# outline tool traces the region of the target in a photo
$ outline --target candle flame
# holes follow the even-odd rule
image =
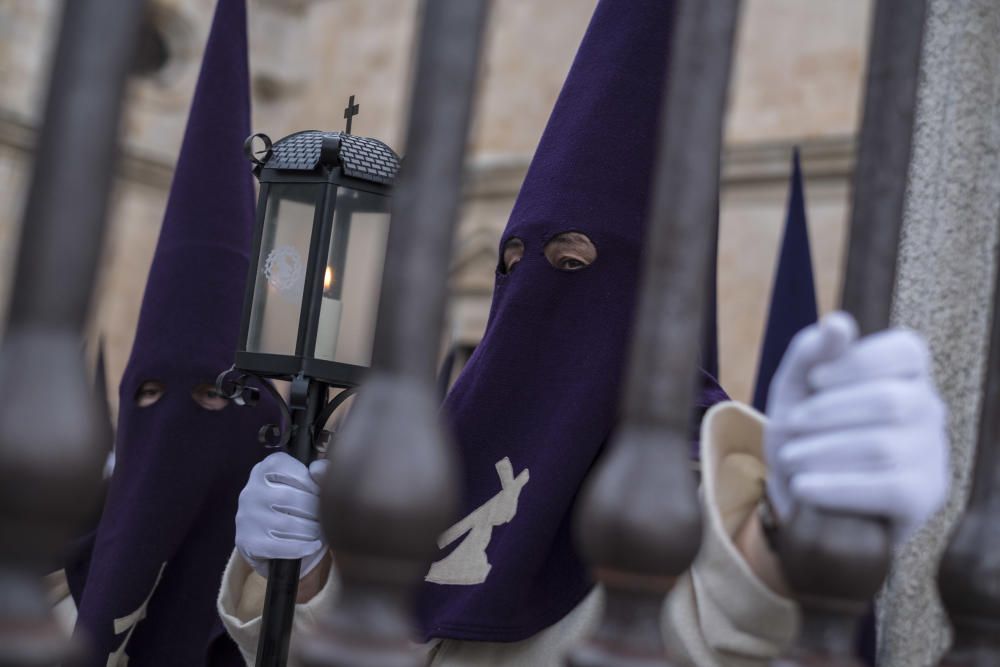
[[[329,290],[334,282],[334,276],[332,268],[329,266],[327,266],[325,271],[324,282],[324,290]]]

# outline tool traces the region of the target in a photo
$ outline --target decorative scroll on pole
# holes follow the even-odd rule
[[[862,335],[888,328],[912,139],[922,40],[926,9],[926,0],[878,0],[875,7],[859,153],[854,179],[853,209],[842,306],[857,319]],[[800,506],[778,535],[778,548],[785,574],[804,612],[800,639],[787,659],[778,661],[778,665],[847,666],[860,665],[853,656],[858,625],[887,574],[891,555],[889,528],[879,521],[817,511],[812,507]]]
[[[973,485],[966,513],[960,521],[942,560],[939,577],[939,588],[953,627],[954,635],[952,647],[941,663],[942,667],[990,667],[1000,664],[1000,412],[997,408],[1000,404],[1000,270],[997,271],[990,347],[983,392]]]
[[[438,420],[439,409],[434,374],[445,304],[447,270],[460,198],[463,162],[489,0],[427,0],[424,6],[406,149],[408,156],[395,193],[371,373],[360,389],[352,413],[332,446],[330,468],[322,490],[321,509],[324,532],[332,550],[341,586],[335,607],[299,645],[299,660],[308,667],[418,667],[424,660],[411,649],[410,597],[435,553],[437,537],[453,518],[457,500],[455,463],[449,442]]]
[[[100,414],[83,357],[82,337],[102,242],[125,84],[144,4],[143,0],[73,0],[65,2],[41,133],[34,157],[33,175],[24,212],[8,320],[0,352],[0,536],[0,665],[17,667],[60,664],[74,649],[50,620],[49,605],[39,576],[57,567],[58,554],[93,513],[110,436],[105,415]]]
[[[594,574],[605,590],[605,612],[593,634],[570,653],[569,664],[575,667],[633,667],[672,663],[661,636],[660,615],[665,595],[692,562],[700,545],[701,522],[694,477],[690,469],[690,418],[703,322],[704,283],[715,222],[719,178],[718,165],[739,0],[680,0],[654,182],[654,195],[646,237],[642,289],[622,411],[623,421],[609,451],[585,486],[577,527],[578,540]]]

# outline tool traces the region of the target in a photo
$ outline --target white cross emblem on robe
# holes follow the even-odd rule
[[[139,622],[145,619],[148,605],[162,577],[167,563],[163,562],[151,591],[138,609],[120,618],[116,618],[113,623],[115,636],[127,633],[119,648],[110,654],[107,659],[106,667],[127,667],[130,658],[125,652],[128,643]]]
[[[504,456],[495,466],[500,480],[501,490],[489,500],[444,532],[438,539],[438,547],[443,549],[465,534],[465,539],[446,557],[432,564],[425,580],[432,583],[458,585],[475,585],[485,582],[492,566],[487,560],[486,549],[490,542],[493,528],[510,522],[516,514],[520,492],[529,480],[529,471],[525,468],[515,479],[510,459]]]

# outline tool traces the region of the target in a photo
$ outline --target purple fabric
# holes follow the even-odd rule
[[[443,405],[461,449],[465,486],[461,517],[494,499],[500,490],[497,463],[507,457],[513,478],[528,470],[513,516],[493,527],[485,552],[490,568],[482,583],[425,583],[418,606],[424,636],[486,641],[520,641],[559,620],[584,597],[593,585],[572,544],[571,519],[577,493],[615,424],[620,386],[636,297],[643,223],[646,214],[670,38],[674,3],[664,0],[602,0],[597,8],[533,160],[500,245],[517,236],[525,245],[524,257],[508,275],[498,269],[492,306],[484,337]],[[575,272],[560,271],[549,264],[542,252],[546,241],[565,231],[584,232],[595,244],[598,255],[594,264]],[[707,390],[698,403],[705,405],[725,395],[707,374],[701,377]],[[463,544],[461,537],[439,551],[438,563]]]
[[[226,407],[219,411],[204,410],[191,397],[196,384],[213,382],[217,374],[231,364],[237,340],[253,222],[253,185],[241,143],[250,132],[245,0],[219,0],[156,251],[149,274],[132,352],[120,385],[115,469],[91,551],[70,567],[79,609],[78,630],[95,648],[89,665],[104,666],[110,655],[124,646],[131,664],[146,666],[204,665],[219,627],[215,602],[223,569],[233,546],[235,505],[250,469],[265,453],[255,437],[260,426],[278,419],[274,405],[265,401],[255,408]],[[146,380],[158,380],[166,386],[165,394],[153,405],[140,408],[134,403],[137,390]],[[148,598],[145,616],[136,622],[115,622],[139,610]]]
[[[761,411],[765,411],[771,381],[792,338],[802,329],[816,322],[818,318],[818,313],[808,233],[803,181],[798,148],[793,154],[785,228],[772,291],[768,319],[761,351],[753,402],[754,407]]]
[[[873,603],[861,621],[860,629],[857,636],[856,643],[856,656],[868,667],[877,667],[877,622],[874,604]]]
[[[710,257],[706,287],[707,291],[705,310],[705,323],[704,327],[700,363],[701,367],[706,373],[714,378],[720,378],[718,342],[718,297],[717,292],[718,250],[720,206],[717,200],[715,215],[715,226],[713,230],[712,247],[712,252]]]

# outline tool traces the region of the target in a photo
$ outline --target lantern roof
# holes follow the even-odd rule
[[[324,141],[330,139],[339,139],[339,156],[343,172],[346,176],[387,185],[392,185],[399,170],[401,159],[390,147],[377,139],[339,132],[326,132],[309,130],[295,133],[279,140],[273,144],[264,164],[265,168],[285,170],[314,170],[320,164]]]

